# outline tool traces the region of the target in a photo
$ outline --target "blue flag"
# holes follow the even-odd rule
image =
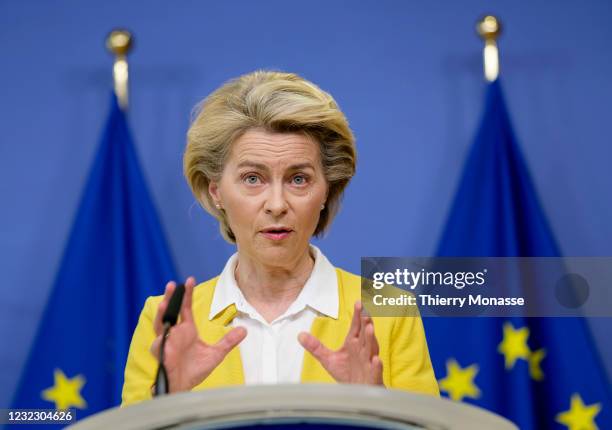
[[[120,404],[124,369],[131,337],[146,297],[162,292],[166,282],[177,278],[173,262],[154,206],[142,174],[124,113],[113,94],[111,109],[95,160],[78,209],[61,263],[13,402],[12,408],[75,409],[77,419]]]
[[[608,379],[585,320],[580,318],[424,318],[433,362],[442,393],[452,399],[475,404],[500,414],[515,422],[522,429],[612,429],[612,395]],[[499,80],[488,85],[484,115],[474,143],[468,156],[455,198],[436,254],[443,257],[560,257],[560,251],[540,205],[527,168],[513,134]]]

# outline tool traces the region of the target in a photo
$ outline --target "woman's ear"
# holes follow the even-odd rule
[[[219,204],[221,200],[220,198],[219,191],[218,183],[213,181],[212,180],[209,184],[208,188],[208,192],[212,198],[215,204]]]

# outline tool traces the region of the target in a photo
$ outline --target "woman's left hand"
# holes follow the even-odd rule
[[[298,339],[301,345],[314,356],[336,381],[342,383],[354,383],[376,385],[383,385],[382,368],[382,361],[378,355],[379,347],[374,332],[374,325],[371,317],[362,315],[362,302],[356,301],[354,308],[354,313],[349,331],[341,348],[337,351],[333,351],[326,347],[312,334],[305,332],[299,334]]]

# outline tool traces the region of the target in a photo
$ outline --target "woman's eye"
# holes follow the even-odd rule
[[[258,183],[259,179],[257,175],[248,175],[244,177],[244,181],[248,184],[253,185]]]
[[[304,185],[307,181],[307,180],[306,176],[302,175],[297,175],[293,177],[293,182],[297,185]]]

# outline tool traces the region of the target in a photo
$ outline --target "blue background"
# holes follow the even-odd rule
[[[263,67],[298,72],[335,96],[356,134],[359,156],[357,173],[345,196],[344,205],[327,238],[316,242],[335,265],[358,273],[361,256],[431,255],[435,250],[468,148],[471,144],[483,106],[482,44],[474,32],[474,21],[486,11],[500,15],[506,27],[500,43],[503,81],[510,115],[545,210],[565,256],[612,255],[612,178],[608,171],[612,153],[612,1],[495,1],[465,0],[460,2],[360,1],[174,1],[0,1],[0,189],[3,203],[0,212],[0,263],[2,271],[0,311],[0,405],[8,404],[56,272],[108,111],[112,58],[104,49],[105,36],[112,27],[125,26],[134,32],[137,44],[130,58],[130,123],[141,162],[180,273],[203,280],[218,274],[233,248],[222,240],[215,221],[197,206],[182,176],[182,154],[192,106],[229,78]],[[612,374],[612,344],[608,343],[610,319],[590,320],[608,371]]]

